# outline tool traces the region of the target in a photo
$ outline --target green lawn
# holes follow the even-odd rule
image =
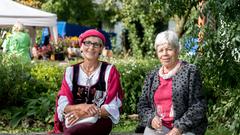
[[[134,132],[137,125],[138,125],[138,121],[134,120],[127,119],[125,120],[120,121],[120,123],[114,126],[113,131],[114,132],[130,132],[130,133]],[[232,133],[226,129],[222,127],[218,127],[210,128],[210,126],[206,133],[206,135],[232,135]]]
[[[23,123],[22,125],[17,127],[18,128],[12,129],[11,127],[2,125],[4,123],[0,122],[0,134],[3,133],[9,133],[13,134],[22,133],[42,132],[50,131],[51,128],[53,128],[49,125],[46,126],[48,127],[44,127],[44,125],[39,124],[43,127],[30,127],[26,125],[24,127]],[[138,124],[138,121],[136,120],[124,119],[124,120],[122,119],[119,124],[115,125],[112,131],[112,132],[117,133],[134,133],[135,129]],[[233,134],[226,129],[222,127],[216,127],[212,129],[208,129],[206,135],[231,135]]]

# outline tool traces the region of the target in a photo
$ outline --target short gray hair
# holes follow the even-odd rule
[[[157,49],[157,47],[162,45],[166,43],[168,44],[175,49],[180,51],[180,46],[178,37],[176,33],[176,32],[168,30],[166,31],[164,31],[158,34],[156,37],[154,47],[155,45],[155,49]]]
[[[18,22],[16,22],[13,27],[12,30],[13,31],[15,32],[24,31],[25,28],[24,27],[22,23]]]

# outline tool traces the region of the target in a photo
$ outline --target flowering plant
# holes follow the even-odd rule
[[[74,36],[76,37],[68,37],[62,38],[58,38],[57,43],[54,43],[52,40],[51,44],[53,45],[54,49],[54,53],[65,53],[67,52],[67,48],[70,47],[78,48],[79,47],[78,42],[78,37]]]
[[[54,45],[55,51],[55,53],[60,53],[64,52],[64,47],[65,49],[64,45],[65,46],[64,40],[60,38],[59,37],[57,44]]]
[[[68,47],[72,47],[77,48],[79,47],[79,41],[77,36],[73,36],[75,37],[66,37],[65,40],[68,46]]]

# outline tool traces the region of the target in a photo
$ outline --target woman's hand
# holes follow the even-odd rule
[[[79,112],[75,111],[73,111],[71,112],[66,114],[65,116],[65,120],[67,120],[67,125],[70,126],[77,122],[79,119]]]
[[[152,121],[151,124],[151,125],[154,129],[158,129],[162,128],[162,123],[161,119],[157,116],[155,116]]]
[[[177,128],[174,127],[173,129],[169,131],[170,132],[165,135],[181,135],[181,130]]]
[[[97,109],[96,105],[92,104],[81,104],[77,105],[77,110],[76,108],[70,112],[68,112],[65,116],[66,121],[67,119],[67,125],[70,126],[77,122],[80,119],[98,115],[98,107]]]
[[[78,117],[80,118],[84,118],[94,116],[97,114],[98,114],[98,109],[96,105],[92,104],[79,104],[75,105],[67,105],[64,110],[65,113],[67,114],[72,112],[76,112]]]
[[[92,104],[79,104],[81,105],[81,109],[80,110],[88,114],[89,117],[98,115],[98,109],[96,105]]]

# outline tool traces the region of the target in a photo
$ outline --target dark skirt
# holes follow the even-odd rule
[[[109,135],[112,129],[112,122],[110,118],[103,118],[99,119],[96,123],[84,123],[78,124],[70,128],[66,128],[64,125],[64,135]]]

